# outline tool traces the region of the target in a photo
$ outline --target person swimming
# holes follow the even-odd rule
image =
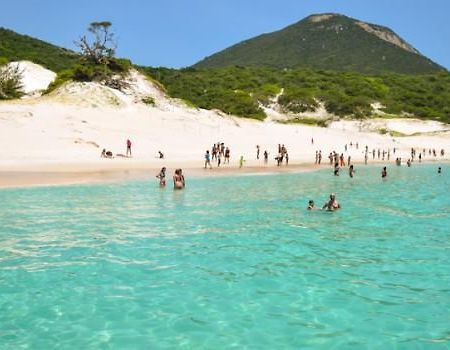
[[[382,178],[386,178],[387,176],[387,168],[385,167],[384,166],[381,172],[381,176]]]
[[[325,203],[322,209],[325,209],[329,211],[334,211],[342,208],[341,207],[340,203],[336,200],[336,195],[333,193],[330,194],[330,199]]]
[[[318,209],[315,205],[315,204],[313,200],[309,200],[307,208],[307,210],[314,210]]]
[[[441,174],[442,172],[441,167],[438,167],[438,174]]]

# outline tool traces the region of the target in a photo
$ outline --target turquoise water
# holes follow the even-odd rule
[[[448,198],[450,166],[443,166],[443,174],[437,175],[435,165],[409,168],[390,167],[387,181],[380,180],[380,168],[358,166],[356,177],[333,177],[330,169],[316,173],[210,178],[187,178],[187,190],[175,192],[170,188],[160,190],[151,173],[148,182],[0,190],[0,349],[375,349],[450,349],[450,202]],[[311,198],[322,204],[333,190],[344,208],[339,212],[309,212],[304,209]]]

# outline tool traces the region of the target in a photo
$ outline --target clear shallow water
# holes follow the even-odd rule
[[[180,192],[159,189],[152,173],[149,182],[0,190],[0,349],[230,349],[448,349],[450,345],[450,202],[448,198],[450,166],[444,166],[440,177],[434,165],[409,168],[389,167],[388,181],[380,180],[379,168],[358,167],[356,177],[350,180],[345,172],[340,178],[332,177],[331,170],[315,173],[193,179],[187,178],[187,190]],[[305,211],[307,201],[314,198],[320,206],[333,190],[344,208],[336,213]]]

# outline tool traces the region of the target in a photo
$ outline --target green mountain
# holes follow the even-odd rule
[[[424,56],[390,29],[382,26],[367,23],[338,14],[320,14],[310,16],[281,30],[246,40],[206,58],[195,64],[193,68],[213,68],[231,66],[252,66],[282,68],[306,68],[332,70],[352,71],[368,74],[390,72],[408,74],[418,74],[438,72],[445,69]]]
[[[79,61],[79,55],[74,52],[25,35],[22,35],[10,30],[0,27],[0,62],[22,60],[28,60],[41,65],[53,71],[58,72],[62,70],[67,69]]]

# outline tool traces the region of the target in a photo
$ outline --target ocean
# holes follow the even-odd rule
[[[29,188],[0,190],[0,349],[394,349],[449,349],[450,342],[450,165],[442,165],[443,174],[437,174],[437,165],[388,166],[388,179],[381,180],[381,167],[358,165],[353,180],[345,172],[334,178],[331,169],[308,173],[195,178],[186,174],[186,190],[174,191],[170,186],[160,190],[155,174],[149,174],[148,181]],[[312,199],[321,207],[333,191],[343,207],[339,212],[306,211],[308,200]]]

